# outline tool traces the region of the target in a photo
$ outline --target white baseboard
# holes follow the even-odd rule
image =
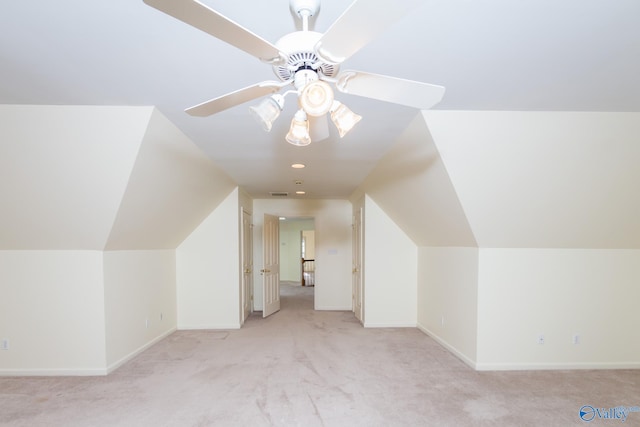
[[[456,348],[451,345],[446,341],[422,325],[418,323],[417,328],[427,335],[433,339],[442,346],[463,362],[473,369],[477,371],[477,363],[461,352]]]
[[[418,329],[425,333],[473,369],[479,371],[503,371],[546,370],[610,370],[633,369],[640,369],[640,362],[606,363],[483,363],[473,361],[443,339],[422,325],[418,324]]]
[[[24,376],[26,377],[49,376],[103,376],[107,375],[107,369],[103,368],[98,368],[94,369],[18,369],[0,369],[0,377],[20,377]]]
[[[476,370],[481,371],[507,371],[530,370],[605,370],[640,369],[640,363],[636,362],[630,362],[628,363],[480,363],[476,364]]]
[[[352,311],[352,310],[351,306],[334,306],[336,307],[328,306],[317,306],[319,307],[314,307],[314,310],[319,311]]]
[[[178,325],[178,330],[231,330],[240,329],[241,326],[238,322],[234,324],[214,324],[192,325]]]
[[[66,368],[62,369],[0,369],[0,376],[14,377],[17,376],[27,376],[31,377],[38,376],[104,376],[109,374],[136,356],[171,334],[175,332],[176,328],[172,328],[149,342],[140,347],[114,363],[105,368],[83,369],[70,369]]]
[[[125,356],[107,367],[106,373],[108,374],[114,371],[133,358],[149,348],[160,341],[164,339],[176,331],[176,328],[174,327],[147,343]]]
[[[367,328],[416,328],[416,324],[414,323],[378,323],[366,322],[365,320],[364,327]]]

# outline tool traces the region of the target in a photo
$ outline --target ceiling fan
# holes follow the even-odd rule
[[[320,0],[290,0],[290,8],[302,21],[302,30],[287,34],[274,44],[267,41],[218,12],[197,0],[143,0],[149,5],[242,50],[272,66],[279,81],[264,81],[207,101],[184,110],[192,116],[209,116],[235,106],[265,96],[259,105],[249,108],[268,132],[284,106],[284,96],[297,93],[299,108],[293,119],[286,140],[294,145],[303,146],[311,142],[309,121],[313,121],[314,139],[319,140],[329,136],[327,113],[331,118],[342,137],[362,118],[335,99],[330,83],[340,92],[427,110],[442,100],[445,87],[359,71],[340,71],[340,64],[357,52],[376,36],[425,0],[355,0],[324,34],[309,30],[309,19],[319,12]],[[294,87],[280,94],[286,86]]]

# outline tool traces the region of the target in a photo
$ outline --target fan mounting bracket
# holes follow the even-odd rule
[[[314,16],[319,11],[320,7],[320,0],[290,0],[290,8],[300,19],[304,19],[306,17]]]

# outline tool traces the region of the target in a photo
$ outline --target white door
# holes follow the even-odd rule
[[[362,252],[363,248],[362,235],[362,208],[360,208],[354,216],[353,221],[352,241],[353,255],[352,286],[353,310],[357,319],[362,323],[364,322],[363,295],[363,280],[362,265],[363,256]]]
[[[263,238],[263,268],[261,271],[263,282],[263,317],[267,317],[280,309],[279,267],[279,217],[266,214],[264,215]]]
[[[242,297],[241,301],[242,307],[242,324],[248,317],[253,309],[253,240],[252,231],[253,227],[251,214],[243,210],[242,211],[242,268],[243,272],[242,277],[242,286],[241,293]]]

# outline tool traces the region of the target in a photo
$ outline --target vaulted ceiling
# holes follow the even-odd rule
[[[453,246],[495,248],[563,248],[640,249],[640,193],[637,189],[640,178],[640,113],[448,111],[424,111],[421,117],[417,117],[353,195],[354,202],[363,193],[367,193],[418,246]]]
[[[296,191],[295,180],[301,180],[309,198],[346,198],[356,189],[419,113],[412,108],[341,94],[338,98],[364,118],[343,140],[332,130],[331,138],[305,147],[293,147],[283,140],[296,105],[290,102],[269,134],[251,119],[247,103],[207,118],[190,117],[183,109],[256,82],[275,79],[271,67],[207,34],[147,6],[140,0],[62,0],[54,2],[18,1],[4,3],[0,15],[0,104],[154,106],[254,197],[267,197],[269,191]],[[442,85],[448,89],[436,110],[640,111],[640,2],[633,0],[522,0],[425,0],[422,5],[345,62],[341,68],[361,70]],[[254,0],[238,1],[202,0],[206,4],[273,43],[296,26],[287,0],[272,1]],[[314,31],[325,32],[349,5],[350,1],[322,0],[320,12],[312,23]],[[296,162],[308,165],[303,171],[292,171],[290,164]]]
[[[171,249],[178,246],[209,213],[236,187],[233,181],[156,109],[148,107],[70,106],[0,106],[0,117],[5,121],[0,128],[0,169],[3,173],[0,183],[0,249],[79,250]]]

